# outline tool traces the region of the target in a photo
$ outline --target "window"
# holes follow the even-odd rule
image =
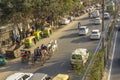
[[[80,30],[85,30],[85,28],[80,28]]]
[[[92,32],[92,34],[97,34],[99,32]]]
[[[82,56],[80,55],[72,55],[72,59],[77,59],[81,60],[82,58]]]
[[[21,77],[23,78],[21,79],[25,80],[29,77],[31,77],[29,75],[25,75]]]

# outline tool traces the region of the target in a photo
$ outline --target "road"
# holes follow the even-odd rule
[[[119,36],[120,32],[119,30],[117,33],[116,31],[115,44],[114,42],[115,46],[114,51],[112,57],[113,57],[112,61],[113,59],[112,64],[112,66],[110,68],[110,72],[108,80],[120,80],[120,48],[119,50],[120,46],[120,34]],[[119,25],[120,25],[120,24],[119,23]]]
[[[69,60],[70,60],[70,56],[73,50],[75,50],[77,48],[86,48],[91,52],[93,53],[95,50],[99,41],[100,40],[97,40],[91,41],[89,37],[90,33],[92,29],[100,29],[101,31],[101,25],[95,25],[93,24],[93,20],[88,18],[87,15],[84,15],[84,16],[79,19],[78,19],[71,23],[66,26],[63,26],[65,27],[61,29],[56,31],[50,38],[47,38],[42,40],[38,43],[36,44],[39,45],[42,43],[47,43],[52,39],[56,39],[58,42],[58,48],[56,52],[52,57],[51,59],[46,62],[44,66],[40,66],[39,63],[34,66],[34,67],[30,65],[22,64],[21,65],[20,60],[17,59],[13,60],[4,67],[1,67],[0,70],[0,75],[3,77],[0,77],[0,80],[4,80],[6,76],[15,72],[40,72],[49,74],[50,76],[54,76],[59,73],[67,73],[71,75],[72,72]],[[87,36],[78,36],[77,24],[79,20],[83,26],[84,25],[85,25],[89,27],[89,32]],[[107,26],[109,22],[109,20],[106,20],[105,22],[105,26]],[[36,47],[35,45],[33,48]]]

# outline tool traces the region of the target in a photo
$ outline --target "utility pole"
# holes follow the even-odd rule
[[[104,11],[105,7],[104,4],[104,0],[102,0],[102,48],[104,56],[104,69],[107,61],[107,54],[105,50],[105,32],[104,19]]]
[[[105,34],[104,29],[104,0],[102,0],[102,49],[104,49],[104,40],[105,42],[104,38]]]

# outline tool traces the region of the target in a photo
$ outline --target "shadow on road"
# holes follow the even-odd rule
[[[92,40],[89,39],[89,36],[79,36],[77,35],[78,37],[81,37],[78,39],[71,41],[71,43],[85,43],[85,42],[88,42]],[[81,38],[82,37],[82,38]]]
[[[0,72],[15,71],[19,71],[23,69],[29,69],[30,67],[31,66],[27,64],[23,64],[19,61],[17,61],[15,62],[9,63],[6,65],[2,67],[0,67],[1,68]],[[13,66],[8,66],[11,65]],[[20,63],[21,63],[21,64],[20,65]],[[17,67],[16,68],[16,66],[17,66]]]
[[[93,27],[94,25],[94,23],[92,22],[90,23],[88,23],[83,26]]]
[[[69,62],[57,61],[53,63],[46,66],[44,64],[44,67],[42,67],[35,72],[36,73],[40,72],[41,73],[45,73],[51,76],[54,76],[60,73],[67,74],[68,74],[70,70],[68,69],[70,69],[70,65]],[[50,70],[51,70],[51,71],[50,72]]]
[[[60,39],[70,38],[74,38],[79,37],[78,34],[79,33],[71,33],[73,34],[66,35],[59,38]]]
[[[74,30],[78,31],[77,25],[76,24],[75,28],[69,29],[64,31],[64,32],[69,31],[76,31]]]

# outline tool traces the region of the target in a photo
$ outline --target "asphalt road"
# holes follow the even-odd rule
[[[64,73],[71,74],[72,72],[71,67],[69,63],[70,63],[70,56],[73,50],[75,50],[77,48],[85,48],[89,50],[89,51],[93,53],[95,50],[99,41],[100,40],[91,41],[89,37],[90,33],[93,29],[97,29],[101,30],[101,25],[94,25],[93,20],[94,19],[89,19],[88,17],[84,17],[84,18],[78,20],[82,23],[82,25],[88,26],[89,28],[89,32],[87,36],[78,36],[77,24],[72,25],[74,26],[69,26],[69,28],[66,28],[68,29],[62,31],[62,35],[58,38],[59,44],[59,49],[52,59],[46,63],[50,64],[51,62],[51,65],[48,65],[41,68],[36,71],[37,72],[41,72],[46,73],[52,76],[53,76],[59,73]],[[109,21],[110,20],[105,20],[105,28],[108,25]],[[73,75],[72,73],[71,77]]]
[[[47,61],[44,66],[40,66],[38,62],[34,67],[30,65],[22,64],[21,65],[20,60],[16,59],[12,61],[7,65],[5,67],[1,67],[0,70],[0,76],[1,74],[0,80],[4,80],[6,76],[7,76],[12,73],[17,72],[35,72],[46,73],[51,76],[54,76],[59,73],[66,73],[71,75],[72,73],[71,67],[69,63],[70,63],[70,56],[73,50],[75,50],[77,48],[87,48],[90,52],[94,52],[96,48],[99,41],[100,40],[97,40],[91,41],[89,37],[90,33],[92,29],[100,29],[101,31],[101,25],[94,25],[93,23],[93,19],[89,19],[86,14],[83,18],[75,20],[75,21],[71,23],[66,26],[64,26],[64,28],[59,30],[54,33],[53,34],[50,38],[47,38],[40,41],[41,42],[36,45],[40,45],[42,43],[47,43],[52,39],[56,39],[58,42],[58,48],[57,50],[50,60]],[[79,20],[83,26],[84,25],[85,25],[89,27],[89,32],[87,36],[78,36],[77,24]],[[109,22],[109,20],[106,20],[105,22],[105,26],[107,26]],[[35,45],[34,47],[36,47]]]
[[[120,48],[119,50],[120,46],[120,34],[119,36],[120,32],[119,30],[117,33],[117,35],[116,40],[114,53],[112,65],[111,69],[110,80],[120,80]]]

